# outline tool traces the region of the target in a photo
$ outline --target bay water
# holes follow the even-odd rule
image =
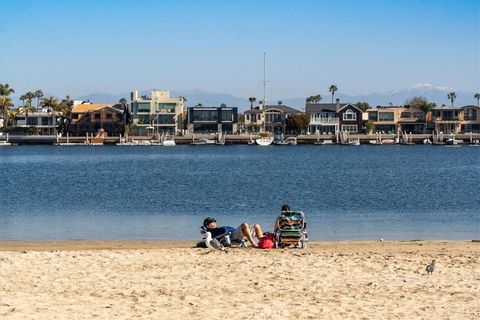
[[[317,240],[418,239],[480,239],[480,148],[466,147],[451,148],[436,146],[316,146],[310,145],[261,147],[240,145],[236,146],[210,146],[142,147],[112,146],[90,147],[20,146],[0,147],[0,240],[65,240],[200,239],[199,227],[206,216],[214,216],[220,225],[236,226],[242,222],[260,223],[265,231],[270,231],[282,205],[289,204],[291,208],[303,211],[307,217],[309,238]]]

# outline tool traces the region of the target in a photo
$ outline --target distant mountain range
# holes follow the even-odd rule
[[[474,97],[475,92],[460,92],[448,87],[436,87],[429,84],[418,84],[411,87],[393,91],[380,93],[374,93],[366,95],[349,95],[341,93],[336,93],[335,98],[339,98],[342,103],[355,103],[359,101],[367,102],[373,107],[380,105],[403,105],[409,99],[416,96],[420,96],[424,97],[440,106],[443,104],[449,106],[450,102],[447,98],[448,92],[454,91],[458,94],[453,106],[460,106],[477,103]],[[193,106],[201,102],[205,106],[219,106],[224,102],[227,106],[238,107],[240,113],[250,108],[250,104],[247,97],[239,97],[226,93],[212,93],[200,90],[184,90],[182,91],[170,90],[171,96],[176,97],[183,96],[187,99],[186,106]],[[116,103],[122,98],[130,99],[130,93],[126,93],[117,95],[99,92],[73,98],[76,100],[87,100],[93,103]],[[299,110],[304,110],[306,97],[298,98],[278,98],[266,101],[269,104],[276,104],[279,100],[284,104]],[[320,102],[331,103],[331,94],[327,93],[320,93],[323,98]],[[150,95],[151,90],[139,91],[139,96],[144,95]],[[14,98],[15,106],[22,103]],[[317,94],[317,92],[312,92],[312,95]],[[257,102],[260,100],[257,96]]]

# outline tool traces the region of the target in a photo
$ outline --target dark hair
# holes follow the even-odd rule
[[[288,204],[284,204],[281,209],[281,211],[290,211],[290,208]]]
[[[212,222],[216,222],[216,219],[212,217],[208,217],[206,218],[205,218],[203,222],[203,226],[205,226],[205,227],[211,223]]]

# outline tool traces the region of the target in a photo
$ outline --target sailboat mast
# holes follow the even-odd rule
[[[263,131],[266,132],[266,117],[265,113],[266,101],[266,78],[265,80],[266,74],[266,54],[264,51],[263,72]]]

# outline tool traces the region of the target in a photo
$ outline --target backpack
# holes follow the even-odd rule
[[[276,242],[275,235],[276,234],[270,233],[266,233],[260,240],[258,244],[258,248],[263,249],[271,249],[276,247],[275,242]]]

